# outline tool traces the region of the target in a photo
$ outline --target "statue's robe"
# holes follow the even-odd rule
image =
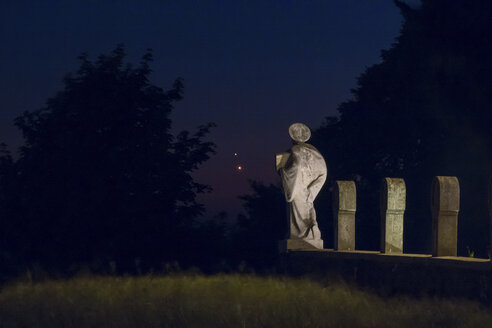
[[[316,214],[313,203],[325,181],[327,176],[327,169],[326,164],[322,156],[314,146],[304,143],[298,143],[291,148],[289,157],[285,166],[280,169],[285,197],[289,205],[290,219],[290,234],[289,238],[296,239],[320,239],[321,235],[316,220]]]

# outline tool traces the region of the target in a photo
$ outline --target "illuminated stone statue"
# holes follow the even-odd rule
[[[326,164],[322,156],[314,146],[306,143],[309,139],[311,135],[309,128],[305,125],[301,123],[294,123],[289,128],[289,134],[295,143],[288,153],[277,154],[277,169],[281,176],[283,188],[286,200],[288,203],[290,222],[290,227],[288,239],[281,244],[281,249],[285,250],[292,249],[315,248],[323,249],[323,242],[320,231],[317,224],[316,214],[313,203],[325,181],[327,176],[327,171]]]

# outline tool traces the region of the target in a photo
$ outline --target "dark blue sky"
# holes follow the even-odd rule
[[[212,212],[223,209],[235,212],[241,207],[236,195],[248,193],[248,179],[278,182],[274,167],[274,154],[288,148],[290,143],[287,128],[291,123],[302,122],[313,128],[318,127],[326,116],[335,115],[338,104],[350,97],[350,89],[356,86],[356,78],[367,67],[379,62],[380,50],[389,47],[399,33],[402,17],[392,0],[121,0],[45,0],[41,1],[1,0],[0,5],[0,138],[13,149],[21,143],[21,137],[13,125],[13,119],[24,111],[38,109],[61,88],[61,81],[66,72],[77,70],[78,64],[76,58],[81,52],[88,52],[91,58],[113,49],[119,43],[125,43],[129,62],[137,63],[147,47],[154,49],[153,82],[166,89],[176,77],[183,77],[185,85],[184,100],[177,103],[172,117],[175,130],[190,129],[209,121],[219,124],[211,136],[218,146],[218,153],[196,174],[198,181],[213,185],[214,193],[201,198]],[[245,167],[241,173],[236,170],[234,152],[239,154],[237,161]]]

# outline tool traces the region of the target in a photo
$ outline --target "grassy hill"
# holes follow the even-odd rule
[[[209,276],[177,274],[168,276],[106,277],[89,276],[63,280],[48,280],[40,283],[26,282],[11,283],[3,287],[0,293],[0,328],[19,327],[133,327],[303,327],[489,327],[492,322],[492,309],[470,301],[454,299],[443,299],[396,297],[386,298],[337,282],[322,285],[309,280],[245,275],[221,275]]]

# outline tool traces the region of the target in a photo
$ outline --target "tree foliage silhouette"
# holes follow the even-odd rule
[[[492,118],[490,107],[492,100],[492,39],[491,35],[492,3],[486,0],[466,1],[423,0],[420,7],[412,9],[402,1],[394,1],[403,14],[404,20],[400,35],[390,49],[382,51],[382,62],[370,67],[359,77],[357,89],[352,90],[353,98],[339,106],[340,117],[327,117],[322,127],[315,132],[313,142],[327,157],[334,177],[355,179],[360,190],[358,232],[362,247],[377,248],[379,231],[378,204],[378,190],[380,179],[385,176],[404,177],[407,183],[406,245],[410,251],[429,251],[430,239],[430,218],[429,205],[430,183],[434,175],[456,175],[460,180],[462,195],[462,211],[460,215],[460,252],[464,252],[465,244],[485,251],[487,218],[486,209],[486,183],[492,162]]]
[[[250,185],[252,189],[252,193],[248,195],[244,195],[240,197],[243,201],[243,205],[246,213],[238,216],[237,230],[234,231],[232,240],[234,248],[237,253],[234,257],[246,261],[248,264],[260,269],[272,267],[278,254],[279,246],[279,241],[286,238],[287,234],[288,222],[285,199],[280,187],[271,184],[267,185],[257,181],[250,181]]]
[[[175,136],[171,134],[170,114],[176,101],[182,100],[183,82],[177,78],[167,92],[149,82],[152,53],[148,50],[137,67],[125,63],[125,50],[120,44],[115,50],[92,61],[85,53],[79,57],[81,63],[77,73],[65,76],[63,90],[48,100],[44,108],[31,112],[26,112],[14,121],[21,130],[26,141],[15,163],[8,190],[3,197],[9,198],[2,203],[8,205],[9,220],[15,222],[15,229],[23,236],[10,244],[10,249],[23,250],[17,255],[27,261],[38,261],[53,266],[81,261],[114,260],[124,263],[139,258],[152,261],[176,257],[180,243],[180,239],[192,220],[203,212],[203,206],[196,201],[196,195],[210,190],[208,186],[195,182],[191,174],[214,153],[214,144],[205,140],[213,124],[201,125],[195,133],[184,131]]]

